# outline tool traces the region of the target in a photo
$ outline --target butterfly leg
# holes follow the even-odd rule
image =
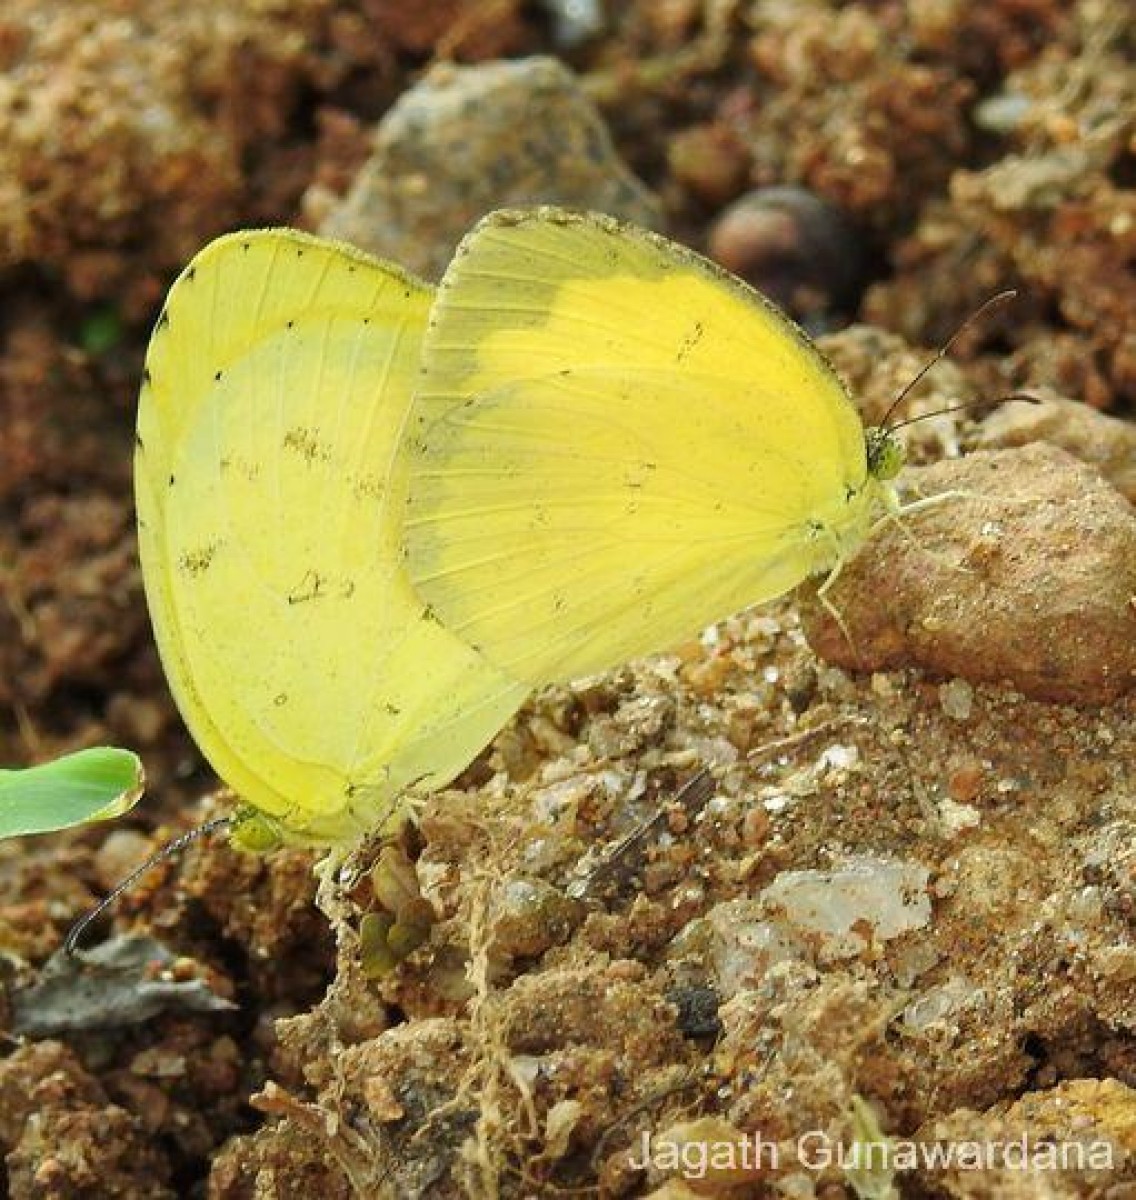
[[[955,490],[925,495],[921,494],[919,499],[906,503],[901,503],[894,494],[890,494],[883,512],[870,527],[868,533],[869,540],[886,523],[894,524],[911,540],[918,545],[918,541],[907,527],[905,519],[909,516],[932,508],[946,501],[967,498],[971,494]]]
[[[928,549],[915,535],[909,527],[908,518],[912,515],[925,511],[947,501],[969,498],[973,498],[973,494],[955,490],[950,490],[926,496],[922,494],[918,500],[903,504],[897,501],[887,506],[885,510],[870,527],[868,537],[872,537],[884,524],[890,524],[897,528],[914,547],[940,565],[955,570],[967,572],[968,568],[958,563],[946,561],[943,556]]]
[[[344,898],[344,890],[341,884],[340,872],[348,857],[348,852],[344,847],[336,846],[329,849],[323,858],[318,860],[313,869],[317,882],[316,905],[328,918],[338,940],[348,924],[349,909]]]
[[[894,524],[922,553],[931,554],[919,541],[907,526],[906,516],[958,497],[959,493],[949,491],[926,496],[907,504],[901,504],[893,490],[888,490],[884,495],[884,510],[869,528],[865,543],[869,540],[886,524]],[[834,564],[817,591],[819,601],[839,627],[854,655],[859,659],[859,653],[848,626],[840,612],[830,599],[828,594],[840,576],[847,558],[841,551],[840,543],[833,535]],[[963,570],[967,569],[952,563],[952,568]]]
[[[842,572],[846,557],[839,553],[839,544],[834,537],[834,543],[838,552],[833,565],[824,580],[818,588],[816,594],[818,599],[826,611],[832,618],[840,629],[854,656],[859,660],[860,656],[848,626],[839,610],[829,598],[828,594]]]

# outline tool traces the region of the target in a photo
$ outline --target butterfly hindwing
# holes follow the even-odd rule
[[[400,447],[432,291],[397,269],[341,246],[284,229],[232,235],[208,246],[175,283],[152,340],[139,414],[136,483],[143,574],[158,643],[174,695],[192,733],[218,773],[249,801],[301,838],[334,841],[382,820],[405,785],[443,783],[463,768],[519,703],[525,689],[506,681],[435,621],[412,590],[403,567],[398,534],[408,481]]]

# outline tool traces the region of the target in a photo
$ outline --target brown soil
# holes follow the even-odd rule
[[[1136,1195],[1136,528],[1132,413],[1136,384],[1136,24],[1126,0],[679,0],[614,2],[594,32],[555,0],[277,0],[197,6],[150,0],[7,0],[0,26],[0,763],[26,764],[90,743],[128,745],[145,758],[149,796],[126,822],[78,833],[0,844],[0,1028],[73,919],[156,844],[226,805],[171,704],[151,640],[135,551],[130,485],[133,407],[149,325],[177,267],[213,234],[244,224],[366,225],[415,208],[382,171],[407,146],[398,128],[370,132],[413,88],[452,88],[452,70],[535,53],[556,56],[579,74],[563,109],[543,67],[541,101],[594,149],[594,174],[571,172],[572,202],[621,205],[700,249],[712,244],[798,310],[875,420],[935,347],[996,290],[1017,287],[1019,301],[973,327],[912,398],[909,411],[1030,389],[1044,406],[937,418],[911,431],[912,484],[961,494],[882,532],[820,604],[811,592],[732,619],[665,656],[538,696],[452,788],[429,800],[406,847],[434,919],[426,942],[378,981],[363,973],[356,932],[375,903],[367,877],[377,846],[356,852],[357,887],[324,888],[320,913],[311,854],[244,855],[221,843],[198,844],[119,902],[113,931],[144,930],[173,950],[172,976],[204,980],[237,1007],[214,1014],[173,1009],[135,1026],[0,1043],[0,1190],[14,1197],[786,1196],[1117,1197]],[[471,213],[565,179],[548,144],[534,161],[508,139],[524,123],[465,99],[457,110],[415,91],[448,124],[431,151],[427,118],[412,122],[415,152],[431,163],[429,220],[408,226],[406,261],[441,262]],[[891,1177],[801,1160],[801,1135],[862,1142],[866,1110],[892,1139],[1090,1147],[1110,1160],[917,1169]],[[450,147],[478,141],[509,175],[441,176]],[[778,1150],[756,1170],[725,1157],[756,1136]],[[708,1145],[724,1157],[705,1173],[692,1168]],[[660,1152],[647,1168],[636,1163],[646,1133]],[[681,787],[706,768],[714,794]],[[592,128],[597,104],[618,155]],[[684,1171],[662,1147],[687,1147]]]

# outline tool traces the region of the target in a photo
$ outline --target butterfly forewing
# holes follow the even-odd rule
[[[423,379],[415,403],[408,541],[412,579],[442,619],[496,664],[531,683],[570,678],[665,648],[739,608],[784,592],[834,556],[833,540],[823,530],[860,517],[848,509],[867,479],[862,424],[836,376],[799,330],[757,294],[696,255],[653,235],[600,217],[545,209],[493,215],[468,237],[443,280],[426,335]]]

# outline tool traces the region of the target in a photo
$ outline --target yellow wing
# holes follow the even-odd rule
[[[840,381],[802,332],[755,291],[687,249],[609,218],[546,208],[489,215],[463,242],[443,280],[430,319],[411,435],[412,476],[406,537],[412,580],[442,620],[496,665],[532,683],[571,678],[662,649],[731,612],[777,595],[848,554],[865,537],[879,484],[867,471],[864,428]]]
[[[220,777],[296,839],[324,844],[349,839],[389,817],[404,787],[441,785],[461,770],[509,717],[526,694],[441,627],[415,596],[402,565],[397,532],[408,486],[404,456],[398,453],[432,290],[395,268],[342,246],[284,229],[231,234],[205,248],[175,282],[151,340],[138,413],[135,477],[142,571],[156,637],[170,686],[186,723]]]

